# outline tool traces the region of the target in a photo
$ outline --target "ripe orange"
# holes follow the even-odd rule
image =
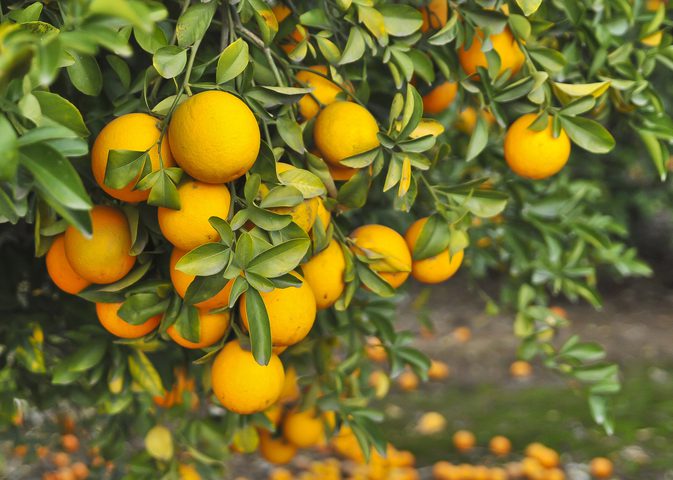
[[[284,413],[283,408],[280,403],[280,398],[278,403],[274,404],[262,412],[272,424],[276,427],[278,426],[282,417]]]
[[[460,131],[466,134],[471,135],[475,129],[478,117],[477,110],[471,106],[466,106],[459,114],[458,118],[455,123],[455,127]],[[489,110],[481,110],[479,113],[486,121],[490,125],[495,124],[495,118]]]
[[[375,362],[381,363],[386,361],[388,357],[386,351],[379,338],[375,337],[367,337],[367,343],[365,346],[365,353],[369,359]]]
[[[83,480],[89,477],[89,470],[86,464],[82,462],[75,462],[71,467],[74,477],[78,480]]]
[[[278,402],[281,404],[286,404],[291,403],[297,401],[300,397],[300,391],[299,386],[297,380],[297,373],[296,369],[292,365],[286,369],[285,379],[280,397],[279,396]]]
[[[435,380],[439,380],[444,379],[448,377],[450,372],[449,366],[444,362],[437,360],[432,360],[430,367],[428,370],[428,374],[429,378]]]
[[[532,373],[532,367],[529,362],[519,360],[512,363],[510,367],[510,373],[512,377],[519,378],[524,378],[529,377]]]
[[[511,442],[507,437],[500,435],[492,437],[489,443],[489,448],[491,452],[495,455],[500,456],[505,456],[509,454],[511,450]]]
[[[333,166],[339,166],[342,160],[365,152],[379,146],[379,141],[377,137],[378,127],[376,120],[367,109],[356,103],[344,101],[336,101],[323,109],[317,117],[314,127],[314,138],[316,146],[322,154],[325,161]]]
[[[455,473],[456,467],[449,462],[445,461],[439,461],[433,465],[432,472],[433,478],[437,480],[451,480],[455,478]]]
[[[91,283],[108,284],[121,279],[130,271],[135,263],[136,258],[130,254],[131,244],[131,238],[128,221],[122,212],[113,207],[103,206],[95,206],[91,211],[93,232],[91,237],[87,238],[73,226],[69,226],[65,233],[65,254],[73,270],[79,275]]]
[[[335,166],[330,164],[326,164],[329,170],[331,176],[334,181],[348,181],[361,169],[342,166]]]
[[[557,468],[554,468],[546,470],[544,480],[565,480],[566,477],[565,474],[561,469]]]
[[[283,366],[278,356],[272,354],[268,364],[263,366],[257,363],[251,352],[242,348],[237,339],[226,344],[216,357],[212,365],[211,374],[211,379],[213,391],[218,399],[225,408],[239,414],[249,414],[263,411],[277,401],[282,391],[285,376]]]
[[[394,288],[401,286],[407,279],[412,267],[412,258],[404,238],[391,228],[375,224],[370,224],[359,227],[350,234],[350,238],[353,243],[351,249],[357,254],[364,256],[373,260],[368,266],[378,273]]]
[[[292,11],[288,6],[282,3],[278,3],[272,7],[272,11],[274,14],[279,24],[285,20],[285,19],[291,15]]]
[[[237,179],[246,173],[256,160],[260,145],[260,131],[255,117],[250,109],[241,99],[227,92],[212,90],[194,95],[179,105],[173,114],[169,127],[169,139],[172,153],[177,164],[192,177],[203,182],[219,184]]]
[[[316,318],[316,304],[315,297],[311,288],[303,278],[297,274],[292,274],[302,282],[300,287],[275,288],[269,292],[262,292],[261,295],[269,318],[272,344],[284,346],[292,345],[304,339],[311,329]],[[246,297],[244,293],[240,305],[241,319],[245,328],[249,329],[248,316],[246,305]]]
[[[452,439],[454,445],[459,451],[464,452],[471,450],[476,444],[476,439],[473,433],[469,431],[465,430],[460,430],[455,432]]]
[[[420,382],[418,377],[412,370],[406,370],[401,373],[397,380],[398,384],[403,391],[413,391],[417,389]]]
[[[423,103],[423,109],[424,113],[433,115],[441,113],[447,109],[453,102],[456,96],[458,88],[457,83],[453,82],[445,81],[444,82],[435,87],[428,93],[422,97]]]
[[[341,92],[341,88],[336,84],[322,76],[306,70],[301,70],[296,75],[296,79],[307,87],[313,89],[311,93],[303,96],[298,102],[299,112],[305,120],[309,120],[315,117],[318,113],[322,105],[328,105],[336,101],[337,95]],[[321,65],[317,65],[309,68],[314,71],[321,73],[323,75],[328,75],[328,67]],[[316,99],[321,105],[316,103]]]
[[[179,480],[201,480],[201,476],[193,465],[189,464],[179,463],[178,468]]]
[[[448,17],[448,4],[447,0],[429,0],[428,4],[420,8],[422,16],[422,22],[421,31],[426,32],[431,29],[440,29],[447,23]]]
[[[533,112],[520,117],[511,124],[507,131],[504,142],[504,152],[507,163],[514,172],[520,176],[531,179],[543,179],[558,173],[564,166],[568,160],[571,150],[570,140],[563,129],[557,138],[553,137],[551,116],[546,127],[543,131],[534,131],[529,129],[530,125],[536,120],[537,116]]]
[[[302,265],[302,269],[306,283],[308,283],[314,293],[318,309],[325,309],[331,307],[342,294],[345,288],[344,277],[346,264],[344,255],[341,246],[333,238],[324,250],[313,256],[309,261]]]
[[[310,410],[300,411],[295,410],[288,413],[285,418],[283,424],[283,436],[289,442],[300,448],[306,448],[318,445],[324,441],[325,437],[325,422],[333,427],[334,425],[334,416],[333,412],[327,412],[320,416],[315,410],[311,409]]]
[[[90,282],[79,275],[71,266],[66,256],[65,249],[65,239],[63,234],[56,237],[53,241],[46,255],[46,265],[47,271],[54,284],[66,293],[74,294],[78,293],[91,284]]]
[[[452,277],[458,269],[462,263],[464,253],[462,249],[451,256],[448,248],[431,257],[420,260],[412,260],[412,276],[417,280],[423,283],[433,284],[442,282]],[[409,228],[405,234],[405,239],[409,249],[412,253],[421,234],[422,229],[429,218],[425,217],[415,221]]]
[[[514,75],[518,72],[525,62],[525,57],[518,44],[509,29],[505,28],[502,32],[490,35],[490,39],[493,45],[493,48],[500,58],[500,68],[499,73],[501,74],[507,69],[511,70],[511,74]],[[488,69],[487,59],[485,54],[482,50],[483,31],[478,30],[475,35],[469,49],[466,50],[464,45],[459,48],[458,53],[459,61],[464,71],[469,75],[476,74],[478,65]]]
[[[109,332],[117,337],[129,339],[138,338],[142,337],[154,330],[160,323],[162,315],[160,314],[150,318],[140,325],[132,325],[123,320],[117,313],[123,303],[96,303],[96,310],[98,318],[102,326]]]
[[[70,457],[67,453],[63,452],[56,452],[52,457],[52,463],[57,467],[61,468],[70,465],[71,461]]]
[[[263,430],[258,433],[260,438],[259,449],[260,453],[264,459],[273,464],[282,465],[289,463],[294,457],[297,451],[297,447],[293,444],[281,438],[276,438],[268,431]]]
[[[461,326],[454,329],[453,334],[454,338],[460,343],[464,343],[468,342],[471,338],[472,333],[469,327],[465,326]]]
[[[39,459],[46,459],[49,454],[49,448],[43,445],[36,447],[36,454]]]
[[[591,474],[595,477],[600,479],[612,477],[613,473],[613,466],[612,462],[608,459],[604,457],[597,457],[592,459],[590,463],[590,468]]]
[[[158,208],[158,220],[161,231],[167,240],[175,246],[184,251],[189,251],[205,243],[219,241],[220,237],[216,230],[211,226],[208,220],[212,216],[227,220],[232,198],[226,185],[215,185],[194,181],[187,181],[178,186],[178,192],[181,208],[177,210],[164,207]]]
[[[159,149],[158,144],[161,132],[157,125],[161,120],[144,113],[129,113],[116,118],[106,125],[99,133],[91,149],[91,165],[94,177],[99,186],[112,197],[127,202],[138,202],[146,200],[149,195],[149,190],[134,190],[134,185],[137,179],[122,189],[114,189],[107,186],[104,181],[110,150],[127,150],[143,152],[148,150],[153,172],[160,170]],[[168,136],[165,135],[161,143],[161,156],[164,167],[170,167],[174,165],[173,157],[169,145]]]
[[[66,434],[61,437],[61,444],[64,450],[70,453],[73,453],[80,449],[80,442],[78,438],[73,434]]]
[[[185,348],[192,349],[200,349],[208,347],[215,344],[223,337],[229,326],[230,319],[230,315],[228,311],[220,313],[210,314],[202,310],[199,313],[199,342],[193,342],[186,339],[180,334],[174,325],[171,325],[166,331],[173,341]]]
[[[445,417],[441,414],[437,412],[427,412],[421,416],[416,426],[417,431],[424,435],[433,435],[440,432],[444,430],[446,426],[446,421]]]
[[[175,247],[171,254],[169,268],[170,277],[175,290],[180,297],[184,297],[189,286],[196,277],[176,269],[175,267],[178,262],[186,252]],[[233,280],[227,283],[222,289],[211,298],[193,305],[202,310],[208,310],[223,307],[228,305],[231,288],[233,284]]]

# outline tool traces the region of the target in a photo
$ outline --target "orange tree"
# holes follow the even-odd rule
[[[64,402],[95,409],[102,434],[95,440],[108,457],[126,456],[131,474],[155,479],[153,467],[176,473],[179,462],[199,461],[204,472],[222,467],[226,446],[248,452],[280,422],[291,445],[310,446],[337,432],[350,431],[365,453],[386,448],[376,426],[382,415],[368,406],[374,392],[366,381],[371,356],[386,358],[393,377],[409,366],[424,378],[430,361],[410,345],[414,336],[395,327],[395,305],[410,277],[421,283],[443,283],[461,269],[491,309],[511,309],[523,359],[540,358],[547,366],[585,386],[595,421],[611,431],[608,397],[620,390],[617,366],[603,363],[603,348],[574,337],[559,345],[553,333],[567,321],[548,305],[553,298],[583,299],[598,307],[597,270],[620,276],[649,274],[649,269],[625,243],[626,228],[613,218],[611,171],[599,176],[594,164],[644,162],[621,154],[624,145],[642,145],[663,180],[673,125],[652,82],[673,66],[665,1],[415,1],[327,0],[316,7],[313,2],[80,0],[14,3],[0,6],[0,196],[3,320],[0,326],[0,416],[8,425],[29,407],[45,411]],[[136,454],[122,448],[129,431],[146,436],[147,452]],[[496,277],[501,294],[491,299],[478,289],[482,280]]]

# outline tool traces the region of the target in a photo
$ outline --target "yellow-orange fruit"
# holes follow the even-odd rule
[[[149,150],[149,157],[153,171],[158,171],[161,165],[159,157],[159,140],[161,132],[158,126],[160,121],[156,118],[144,113],[129,113],[116,118],[106,125],[98,135],[91,149],[91,166],[94,177],[99,186],[112,197],[129,203],[144,201],[149,197],[149,190],[133,190],[135,180],[125,187],[120,189],[114,189],[106,185],[104,181],[110,150],[126,150],[143,152]],[[164,135],[161,144],[161,157],[164,167],[170,167],[174,165],[173,157],[169,145],[168,136]]]
[[[296,79],[305,86],[313,89],[311,94],[306,94],[299,100],[298,105],[300,113],[305,120],[309,120],[315,117],[318,113],[322,105],[328,105],[337,100],[337,95],[342,91],[338,85],[324,77],[328,72],[328,67],[321,65],[317,65],[310,67],[312,71],[319,72],[322,76],[307,70],[301,70],[296,75]],[[320,106],[315,99],[321,104]]]
[[[374,259],[368,266],[376,272],[394,288],[401,286],[409,276],[412,266],[411,254],[403,237],[394,230],[385,226],[374,224],[360,226],[350,234],[350,238],[353,242],[351,249],[357,254]]]
[[[264,459],[273,464],[282,465],[289,463],[294,457],[297,451],[297,447],[293,444],[281,438],[274,438],[270,432],[266,431],[260,431],[259,434],[260,438],[259,449],[260,453]]]
[[[242,348],[239,342],[235,340],[226,344],[216,357],[212,365],[211,374],[211,379],[213,391],[218,399],[225,408],[239,414],[249,414],[263,411],[277,401],[282,391],[285,376],[283,366],[277,355],[272,354],[267,365],[258,365],[251,352]]]
[[[440,29],[447,23],[448,17],[448,4],[447,0],[430,0],[427,4],[420,8],[422,19],[421,31],[426,32],[431,29]]]
[[[597,457],[591,460],[590,467],[591,474],[596,478],[602,479],[606,478],[610,478],[613,474],[613,470],[614,470],[612,462],[608,459],[604,457]]]
[[[184,298],[188,288],[195,278],[195,275],[188,274],[176,269],[177,262],[184,256],[186,252],[175,247],[171,254],[169,268],[170,277],[175,290],[180,297]],[[223,307],[228,305],[231,288],[233,284],[233,280],[229,280],[222,289],[211,298],[193,305],[202,310],[208,310]]]
[[[256,118],[248,106],[239,98],[229,93],[216,90],[209,90],[192,96],[177,107],[172,116],[169,126],[169,141],[175,161],[182,169],[192,177],[203,182],[220,184],[234,180],[245,174],[255,162],[260,148],[260,131]]]
[[[117,313],[123,303],[96,303],[96,310],[98,318],[102,326],[109,332],[117,337],[129,339],[139,338],[153,331],[159,324],[161,320],[161,314],[151,317],[143,323],[138,325],[132,325],[123,320]]]
[[[509,68],[513,76],[518,72],[525,62],[525,57],[517,42],[508,28],[505,28],[502,32],[490,35],[493,48],[500,58],[500,68],[499,73],[502,73]],[[464,71],[469,75],[476,74],[478,66],[488,68],[487,58],[482,49],[483,32],[479,29],[475,35],[469,48],[466,50],[464,45],[459,48],[458,53],[459,61]]]
[[[53,241],[46,255],[46,265],[47,271],[54,284],[66,293],[74,294],[78,293],[91,284],[91,282],[82,277],[73,269],[68,260],[65,251],[65,240],[64,235],[59,235]]]
[[[262,292],[261,296],[268,314],[271,332],[272,344],[284,346],[292,345],[302,340],[308,334],[312,327],[316,316],[316,304],[315,297],[311,288],[303,278],[294,272],[293,275],[301,281],[301,287],[275,288],[269,292]],[[249,327],[248,316],[246,304],[246,297],[244,293],[240,305],[241,320],[247,330]]]
[[[570,140],[562,128],[559,135],[556,139],[553,135],[552,120],[550,116],[546,129],[535,131],[529,129],[538,116],[530,112],[520,117],[511,124],[507,131],[504,142],[504,149],[505,159],[510,168],[521,177],[532,179],[542,179],[547,178],[559,172],[565,165],[569,158],[571,150]]]
[[[492,437],[489,443],[489,448],[492,453],[499,456],[504,456],[508,455],[511,451],[511,442],[507,437],[500,435]]]
[[[192,349],[199,349],[208,347],[215,344],[223,337],[229,326],[230,319],[230,315],[228,311],[212,314],[203,311],[199,311],[199,341],[195,342],[188,340],[182,336],[174,325],[171,325],[166,331],[173,341],[185,348]]]
[[[180,201],[180,209],[176,210],[164,207],[158,208],[158,219],[160,228],[165,238],[176,247],[185,251],[189,251],[203,244],[220,241],[220,236],[209,222],[209,218],[213,216],[226,219],[228,215],[231,203],[231,197],[227,185],[213,185],[206,183],[194,181],[186,181],[177,188]]]
[[[417,280],[423,283],[433,284],[442,282],[452,277],[456,272],[462,263],[464,252],[462,249],[451,256],[448,248],[431,257],[420,260],[412,260],[412,276]],[[405,239],[409,249],[412,253],[421,234],[422,230],[428,219],[426,216],[414,222],[409,228],[405,234]]]
[[[346,264],[344,255],[341,247],[333,238],[324,250],[313,256],[309,261],[302,265],[302,269],[306,283],[310,286],[315,296],[316,304],[318,309],[325,309],[331,307],[342,294],[345,288],[344,277]]]
[[[428,93],[422,97],[424,113],[433,115],[441,113],[447,109],[453,102],[456,96],[458,88],[457,83],[448,81],[444,81],[444,82],[435,87]]]
[[[334,425],[334,416],[333,412],[327,412],[321,416],[313,409],[302,411],[292,411],[288,413],[283,422],[283,435],[286,440],[300,448],[306,448],[318,445],[325,440],[325,423],[332,426]]]
[[[459,451],[464,452],[471,450],[476,444],[476,439],[473,433],[469,431],[465,430],[460,430],[454,433],[452,440],[454,445]]]
[[[74,271],[89,282],[101,284],[108,284],[121,279],[129,272],[135,263],[136,258],[130,254],[131,244],[131,238],[128,221],[122,212],[113,207],[103,206],[96,206],[91,210],[92,224],[92,237],[88,238],[73,226],[69,226],[65,233],[65,253],[69,263]]]
[[[297,370],[291,366],[286,369],[285,379],[282,391],[280,396],[278,400],[279,403],[284,404],[291,403],[297,401],[300,397],[300,391],[299,386],[297,380]]]
[[[428,370],[428,378],[435,380],[439,380],[444,379],[448,377],[450,372],[449,366],[444,362],[436,360],[432,360],[430,367]]]

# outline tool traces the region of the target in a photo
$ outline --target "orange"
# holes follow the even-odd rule
[[[69,226],[65,233],[65,254],[73,270],[79,275],[91,283],[106,284],[111,283],[121,279],[130,271],[135,263],[136,258],[130,254],[131,246],[131,238],[128,221],[122,212],[113,207],[103,206],[96,206],[91,210],[92,224],[92,237],[88,238],[73,226]]]
[[[294,457],[297,451],[297,447],[293,444],[286,441],[282,438],[274,438],[270,432],[263,430],[259,432],[259,449],[260,453],[264,459],[273,464],[282,465],[289,463]]]
[[[131,182],[124,188],[116,189],[107,186],[104,182],[108,160],[109,150],[126,150],[143,152],[149,150],[149,158],[153,171],[159,171],[161,164],[159,158],[159,140],[161,132],[157,125],[161,120],[144,113],[129,113],[116,118],[106,125],[99,133],[91,149],[91,165],[94,177],[99,186],[112,197],[127,202],[138,202],[146,200],[149,195],[149,190],[133,190],[134,186],[138,179]],[[161,144],[161,156],[164,167],[170,167],[174,165],[173,157],[169,145],[168,136],[164,135]]]
[[[449,366],[445,363],[441,361],[436,360],[432,360],[430,367],[428,370],[428,374],[429,378],[435,380],[439,380],[444,379],[448,377],[450,372]]]
[[[317,309],[325,309],[331,307],[341,295],[345,289],[344,276],[346,266],[344,254],[339,243],[332,239],[326,248],[312,257],[309,261],[302,265],[302,269],[306,283],[310,286],[315,296]]]
[[[171,254],[169,268],[171,280],[175,290],[180,297],[184,297],[189,286],[195,278],[195,275],[188,274],[176,269],[175,267],[177,263],[186,252],[175,247]],[[211,298],[193,305],[202,310],[208,310],[223,307],[228,305],[231,288],[234,280],[230,280],[222,289]]]
[[[316,303],[314,294],[310,287],[304,279],[296,273],[292,274],[301,281],[301,287],[275,288],[269,292],[261,292],[262,299],[268,314],[271,332],[272,345],[288,346],[299,342],[306,337],[313,325],[316,315]],[[243,293],[240,304],[241,319],[245,328],[249,328],[245,294]]]
[[[433,256],[420,260],[412,260],[412,276],[417,280],[423,283],[433,284],[440,283],[452,277],[456,272],[462,263],[464,253],[462,249],[451,256],[448,248]],[[409,228],[405,234],[405,238],[409,251],[413,252],[414,249],[422,230],[428,219],[426,216],[414,222]]]
[[[445,461],[439,461],[433,465],[432,470],[432,474],[434,479],[439,480],[452,480],[457,477],[455,477],[455,473],[456,467],[449,462]]]
[[[333,412],[327,412],[320,416],[313,408],[309,410],[301,411],[294,410],[288,413],[283,422],[283,436],[289,442],[300,448],[306,448],[318,445],[324,441],[325,437],[325,430],[324,421],[333,426],[334,422],[334,416]]]
[[[561,130],[559,136],[554,138],[552,128],[552,120],[549,116],[547,127],[541,131],[534,131],[529,129],[530,125],[536,120],[537,116],[533,112],[520,117],[511,124],[506,133],[504,143],[504,149],[505,159],[510,168],[519,176],[531,179],[543,179],[558,173],[564,166],[569,158],[571,150],[570,141],[565,131]]]
[[[375,362],[381,363],[386,361],[388,357],[386,351],[379,338],[375,337],[367,337],[367,343],[365,346],[365,353],[369,359]]]
[[[566,477],[564,472],[560,469],[558,468],[554,468],[552,469],[548,469],[545,473],[544,480],[565,480]]]
[[[96,303],[96,310],[98,318],[102,326],[109,332],[117,337],[129,339],[138,338],[142,337],[154,330],[160,323],[162,315],[157,315],[150,318],[140,325],[133,325],[128,323],[118,316],[118,311],[123,303]]]
[[[456,340],[461,343],[467,343],[471,338],[472,334],[470,328],[465,326],[461,326],[456,328],[453,332],[453,335]]]
[[[294,367],[290,366],[286,370],[285,380],[283,386],[281,394],[278,400],[279,403],[284,404],[291,403],[297,401],[300,397],[300,391],[299,386],[297,380],[297,372]]]
[[[61,439],[61,444],[64,450],[68,452],[73,453],[80,449],[80,442],[78,438],[73,434],[69,433],[62,436]]]
[[[497,435],[492,438],[489,443],[489,448],[491,452],[495,455],[500,456],[505,456],[509,454],[511,450],[511,444],[510,440],[506,437],[501,435]]]
[[[280,403],[276,403],[271,406],[263,412],[269,421],[276,427],[278,426],[282,417],[284,412],[283,408]],[[281,397],[282,399],[282,392]]]
[[[334,166],[339,166],[341,161],[348,158],[373,149],[380,144],[377,136],[378,126],[375,118],[366,108],[356,103],[344,101],[336,101],[325,107],[318,115],[314,127],[314,138],[316,146],[322,154],[325,161]]]
[[[335,166],[330,164],[326,164],[334,181],[346,181],[351,179],[360,169],[343,166]]]
[[[180,463],[178,467],[179,480],[201,480],[201,477],[199,473],[193,465]]]
[[[72,465],[71,469],[75,478],[78,480],[83,480],[88,478],[90,472],[86,464],[82,462],[76,462]]]
[[[231,204],[231,197],[227,185],[213,185],[196,181],[186,181],[177,188],[180,201],[180,209],[176,210],[164,207],[158,208],[158,218],[160,229],[167,240],[175,246],[184,251],[189,251],[203,244],[220,241],[220,236],[209,222],[209,218],[213,216],[226,220]]]
[[[455,432],[452,439],[454,445],[459,451],[464,452],[471,450],[475,445],[476,439],[473,433],[469,431],[465,430],[460,430]]]
[[[74,294],[78,293],[92,283],[80,276],[71,266],[66,256],[65,249],[65,239],[63,233],[54,239],[46,255],[46,265],[47,271],[54,284],[66,293]]]
[[[56,452],[52,457],[52,463],[57,467],[61,468],[70,465],[71,461],[70,457],[67,453],[63,452]]]
[[[407,279],[412,268],[412,261],[411,254],[403,237],[394,230],[385,226],[374,224],[360,226],[349,235],[352,242],[351,250],[357,254],[374,260],[368,266],[375,271],[394,288],[401,286]]]
[[[173,341],[185,348],[192,349],[200,349],[208,347],[215,344],[223,337],[229,326],[230,319],[230,315],[228,311],[220,313],[210,314],[203,311],[199,311],[199,342],[193,342],[186,339],[180,334],[174,325],[171,325],[166,331]]]
[[[422,16],[422,22],[421,31],[426,32],[431,29],[440,29],[447,23],[448,17],[448,4],[447,0],[429,0],[428,4],[420,8]]]
[[[288,6],[282,3],[278,3],[272,7],[272,11],[274,14],[279,24],[285,20],[285,19],[291,15],[292,11]]]
[[[522,378],[529,377],[532,372],[532,367],[529,362],[519,360],[514,362],[510,366],[510,373],[512,377],[518,378]]]
[[[453,102],[456,96],[458,88],[457,83],[453,82],[445,81],[444,82],[435,87],[428,93],[422,97],[423,103],[423,110],[425,114],[430,114],[432,115],[441,113],[447,109]]]
[[[283,366],[277,355],[272,354],[267,365],[259,365],[251,352],[242,348],[237,339],[228,343],[224,347],[217,355],[212,365],[211,376],[213,392],[224,407],[229,410],[241,414],[249,414],[263,411],[277,401],[282,391],[285,376]]]
[[[421,416],[416,426],[416,428],[421,434],[426,435],[433,435],[440,432],[444,430],[446,426],[446,420],[444,416],[437,412],[427,412]]]
[[[548,469],[556,467],[559,465],[559,456],[557,452],[550,448],[545,447],[541,449],[532,457],[537,459],[543,467]]]
[[[256,118],[250,109],[241,99],[227,92],[211,90],[194,95],[179,105],[173,114],[169,126],[169,140],[172,153],[177,164],[192,177],[203,182],[219,184],[237,179],[246,173],[256,160],[260,145],[260,132]]]
[[[590,463],[590,468],[591,474],[595,477],[600,479],[605,478],[610,478],[613,474],[613,466],[612,462],[608,459],[604,457],[597,457],[592,459]]]
[[[523,65],[525,61],[525,57],[518,44],[509,29],[505,28],[502,32],[490,35],[490,39],[493,45],[493,49],[500,56],[500,74],[509,69],[514,76]],[[487,59],[485,54],[482,50],[483,31],[477,30],[469,49],[466,50],[464,44],[459,48],[458,53],[459,61],[464,71],[469,75],[476,74],[478,65],[488,69]]]
[[[406,370],[401,373],[397,380],[398,384],[403,391],[413,391],[417,389],[420,382],[418,377],[412,370]]]
[[[311,70],[321,73],[322,76],[303,69],[296,74],[296,79],[304,86],[308,88],[312,88],[312,92],[303,96],[298,102],[299,112],[305,120],[309,120],[315,117],[318,113],[322,105],[329,105],[337,100],[337,95],[342,91],[339,86],[322,75],[328,75],[328,67],[321,65],[311,66]]]
[[[478,114],[476,109],[471,106],[466,106],[459,114],[458,118],[455,123],[455,127],[460,131],[471,136],[476,126]],[[481,110],[479,113],[486,121],[490,126],[495,122],[495,118],[489,110]]]
[[[316,215],[316,222],[319,218],[325,231],[329,226],[331,222],[331,213],[326,209],[323,199],[319,199]]]

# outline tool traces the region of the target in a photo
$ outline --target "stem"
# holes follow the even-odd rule
[[[201,38],[193,44],[191,48],[191,52],[186,68],[185,77],[183,81],[183,87],[191,97],[192,93],[189,85],[189,81],[191,74],[192,69],[194,64],[197,52],[201,42]]]
[[[422,173],[418,173],[419,176],[431,195],[436,205],[441,204],[442,203],[439,198],[435,192],[433,187]]]

